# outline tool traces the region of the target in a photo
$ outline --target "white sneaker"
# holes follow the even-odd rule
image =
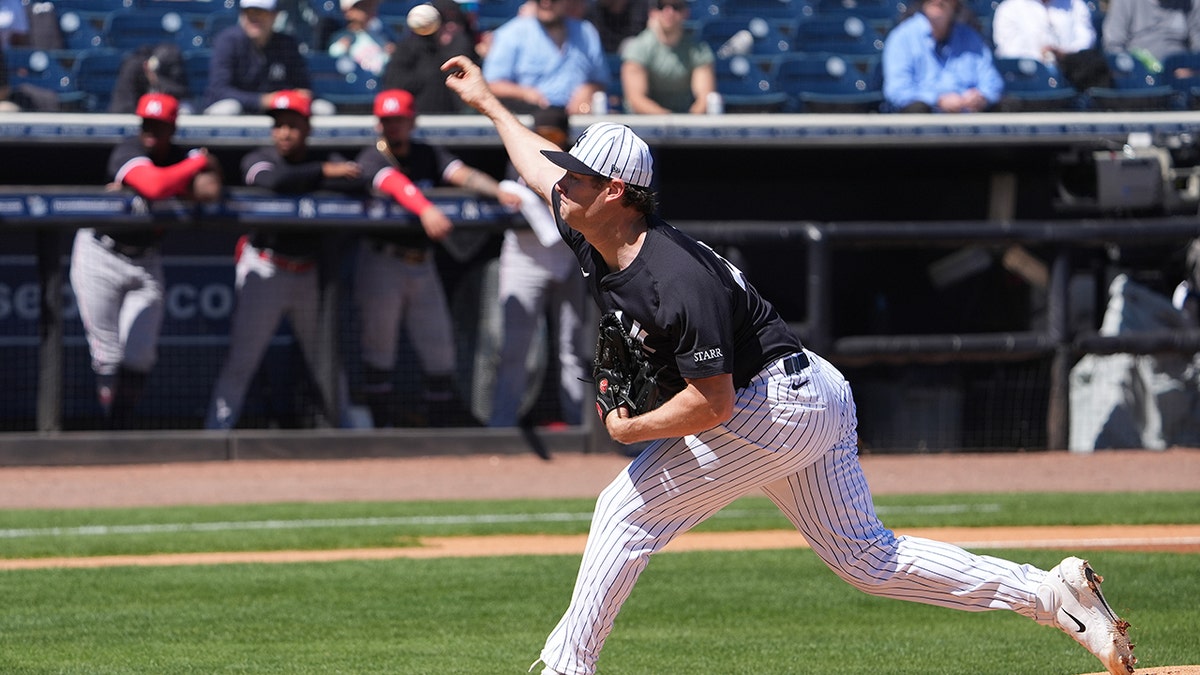
[[[1087,561],[1074,557],[1068,557],[1050,571],[1037,593],[1041,609],[1052,614],[1053,619],[1047,622],[1057,626],[1086,648],[1102,662],[1111,675],[1131,675],[1137,660],[1132,653],[1133,647],[1128,636],[1129,623],[1119,618],[1107,603],[1101,592],[1102,577],[1095,573]]]

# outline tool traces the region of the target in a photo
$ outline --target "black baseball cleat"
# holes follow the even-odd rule
[[[1131,675],[1137,660],[1132,653],[1134,646],[1130,643],[1128,635],[1129,623],[1119,618],[1108,604],[1101,592],[1102,577],[1095,573],[1087,561],[1069,556],[1049,572],[1037,592],[1039,608],[1054,618],[1042,622],[1057,626],[1086,648],[1101,661],[1111,675]]]

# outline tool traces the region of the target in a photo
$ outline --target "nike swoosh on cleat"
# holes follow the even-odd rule
[[[1086,627],[1081,621],[1064,609],[1061,612],[1072,620],[1078,627],[1076,632],[1081,633],[1086,632]]]

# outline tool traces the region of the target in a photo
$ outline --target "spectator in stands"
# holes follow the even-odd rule
[[[278,32],[273,28],[277,17],[276,0],[240,0],[238,23],[223,30],[214,37],[205,105],[207,114],[235,115],[244,113],[257,114],[267,109],[279,91],[294,90],[312,93],[309,69],[296,39],[287,33]],[[329,101],[318,100],[311,102],[315,114],[332,114],[337,111]]]
[[[623,43],[642,32],[647,26],[649,16],[650,0],[594,0],[587,11],[586,19],[594,25],[599,33],[603,50],[610,55],[620,53]]]
[[[142,95],[148,93],[167,93],[180,101],[180,112],[190,113],[194,110],[188,101],[190,94],[182,53],[178,45],[171,43],[161,43],[156,45],[146,45],[127,55],[121,65],[109,106],[109,112],[126,114],[134,112],[137,102]]]
[[[383,84],[384,89],[400,89],[411,92],[415,99],[415,107],[424,114],[443,114],[464,112],[465,108],[460,99],[445,86],[445,77],[439,67],[452,56],[463,54],[478,64],[481,60],[476,53],[473,35],[468,19],[455,0],[433,0],[432,4],[437,8],[443,18],[439,29],[426,37],[407,32],[401,40],[384,73]]]
[[[247,391],[280,321],[286,316],[312,373],[317,349],[318,263],[323,242],[321,232],[292,229],[258,229],[239,239],[235,253],[237,302],[231,322],[229,352],[217,378],[205,422],[206,429],[227,430],[235,427],[240,418]],[[353,191],[361,172],[358,165],[336,154],[320,153],[309,149],[311,98],[306,92],[283,90],[272,95],[266,109],[272,120],[272,146],[251,151],[240,161],[245,184],[281,194],[298,195],[320,190]],[[348,396],[336,396],[339,401],[347,402]],[[327,400],[335,397],[326,391]]]
[[[333,35],[327,52],[332,56],[337,57],[348,55],[365,70],[376,75],[382,74],[396,47],[393,37],[376,18],[378,4],[378,0],[339,0],[346,22],[345,27]]]
[[[909,14],[886,36],[882,58],[884,82],[885,109],[895,112],[942,112],[951,113],[984,111],[998,103],[1003,93],[1003,79],[995,67],[990,49],[978,31],[964,20],[961,0],[921,0],[913,5]]]
[[[383,230],[364,236],[359,254],[354,294],[359,313],[366,400],[376,427],[407,426],[476,426],[455,391],[456,346],[449,306],[434,259],[433,243],[448,237],[454,226],[445,213],[422,194],[422,190],[442,184],[466,188],[518,208],[519,198],[499,192],[498,181],[441,149],[411,139],[417,115],[412,94],[403,90],[386,90],[377,95],[374,106],[380,140],[360,152],[356,161],[362,168],[362,186],[388,196],[419,218],[422,229]],[[400,405],[394,392],[400,325],[404,326],[422,368],[422,401]]]
[[[25,8],[21,0],[0,0],[0,50],[6,50],[12,47],[19,47],[28,45],[30,27]]]
[[[507,22],[495,30],[483,64],[483,73],[493,93],[514,111],[527,112],[550,106],[564,106],[569,114],[587,114],[592,112],[591,104],[594,94],[605,90],[610,80],[604,54],[597,31],[589,22],[569,16],[573,0],[537,0],[534,16],[519,16]]]
[[[157,358],[157,345],[164,314],[164,273],[159,247],[163,234],[162,227],[132,229],[82,228],[75,235],[69,274],[91,355],[100,406],[110,428],[130,428],[133,418],[132,413]],[[187,152],[173,143],[179,104],[175,97],[159,93],[142,95],[135,111],[142,120],[140,133],[126,138],[111,151],[106,169],[112,181],[108,188],[115,190],[127,186],[148,200],[182,197],[210,203],[219,199],[222,192],[220,165],[204,148]]]
[[[1127,52],[1137,57],[1157,72],[1166,57],[1176,53],[1200,50],[1200,0],[1110,0],[1101,29],[1104,52],[1113,53]],[[1191,73],[1177,73],[1181,77],[1188,77]]]
[[[1095,45],[1096,37],[1091,11],[1084,0],[1003,0],[995,9],[992,21],[994,53],[997,58],[1026,58],[1038,60],[1056,68],[1063,56],[1090,49]]]
[[[530,227],[506,230],[499,259],[498,296],[502,317],[500,345],[496,360],[496,380],[489,423],[493,427],[511,427],[520,424],[521,410],[531,375],[526,366],[540,320],[545,317],[551,346],[545,352],[558,359],[556,371],[558,375],[558,400],[562,422],[573,425],[580,425],[586,383],[583,317],[585,313],[585,290],[575,257],[561,236],[545,201],[526,186],[510,162],[507,178],[499,189],[521,197],[520,211]],[[565,150],[569,149],[569,119],[563,109],[551,107],[533,112],[533,130]]]
[[[689,6],[686,0],[656,0],[655,9],[651,10],[648,26],[635,38],[625,44],[621,51],[622,62],[620,76],[626,112],[646,114],[679,113],[706,113],[708,96],[716,91],[713,51],[707,43],[695,40],[686,34],[685,25],[689,15]]]

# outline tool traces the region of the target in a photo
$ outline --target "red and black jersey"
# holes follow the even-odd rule
[[[602,313],[617,312],[624,326],[641,341],[652,363],[668,367],[660,383],[672,394],[684,388],[683,378],[698,379],[731,372],[735,387],[746,387],[755,375],[771,362],[800,350],[802,345],[771,304],[760,295],[743,273],[706,245],[677,230],[657,216],[647,216],[648,230],[640,252],[627,268],[611,272],[599,253],[578,233],[558,217],[560,194],[553,192],[553,208],[560,233],[576,254],[590,291]]]
[[[363,149],[356,159],[369,186],[377,189],[389,170],[397,170],[404,174],[418,189],[423,190],[443,184],[447,169],[461,160],[442,148],[417,142],[410,142],[408,154],[394,156],[394,160],[374,146]],[[380,240],[407,247],[424,247],[431,242],[422,229],[415,230],[397,230],[372,232],[371,236]]]

